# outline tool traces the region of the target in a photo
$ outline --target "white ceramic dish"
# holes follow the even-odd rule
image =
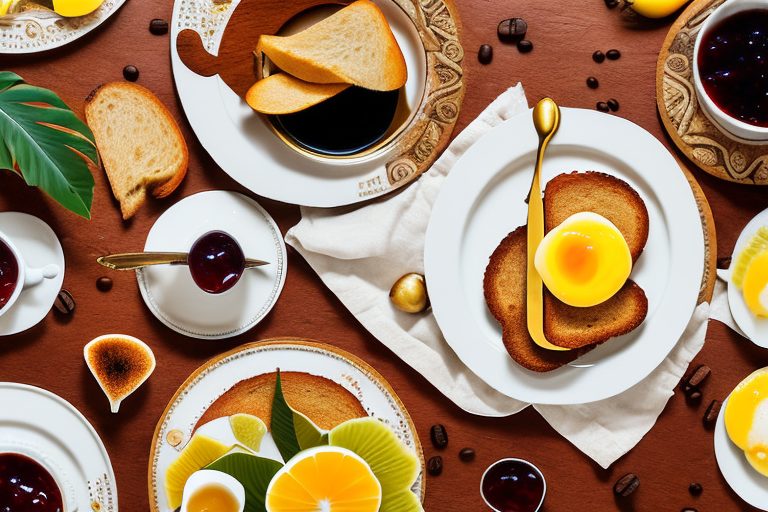
[[[727,399],[722,406],[717,421],[714,434],[714,446],[717,463],[722,474],[729,485],[738,496],[751,505],[761,510],[768,511],[768,478],[761,475],[751,467],[746,459],[743,451],[730,441],[725,427],[724,414],[727,403]]]
[[[738,256],[748,243],[751,237],[763,226],[768,226],[768,208],[759,213],[745,226],[736,242],[732,256],[731,268],[724,270],[718,270],[718,276],[727,283],[728,303],[734,320],[744,336],[757,345],[764,348],[768,348],[768,318],[760,318],[752,314],[747,306],[742,293],[731,281],[731,270],[736,261]]]
[[[246,270],[237,284],[226,293],[215,295],[204,292],[195,284],[187,266],[166,266],[148,267],[136,272],[140,290],[145,302],[154,315],[169,328],[187,336],[203,339],[222,339],[238,335],[251,329],[261,321],[276,303],[285,282],[287,259],[284,241],[277,225],[271,217],[258,203],[238,193],[223,191],[210,191],[196,194],[179,201],[160,216],[148,234],[144,251],[187,251],[200,236],[212,230],[222,230],[234,237],[242,248],[246,257],[268,261],[270,265]]]
[[[714,26],[734,14],[748,10],[761,9],[768,9],[768,0],[728,0],[720,5],[706,20],[701,27],[698,33],[693,52],[693,75],[696,94],[705,114],[713,123],[746,143],[757,144],[768,144],[768,129],[743,122],[729,115],[716,105],[706,92],[701,79],[698,62],[698,57],[702,40],[705,34],[709,33]]]
[[[7,17],[0,17],[0,54],[31,54],[54,49],[76,41],[98,27],[116,12],[127,0],[107,0],[94,12],[86,16],[75,18],[63,18],[52,13],[36,14],[26,14]]]
[[[61,489],[65,508],[64,512],[80,512],[94,510],[94,504],[99,504],[101,512],[118,512],[118,499],[115,477],[108,454],[99,436],[85,417],[64,399],[48,391],[29,385],[14,383],[0,383],[0,452],[21,453],[37,461],[49,470]]]
[[[632,278],[644,289],[649,301],[649,313],[643,324],[631,333],[600,346],[568,366],[546,373],[531,372],[515,363],[504,348],[499,325],[487,309],[483,293],[483,276],[491,253],[508,233],[527,222],[527,206],[524,201],[530,186],[538,140],[529,111],[493,129],[466,152],[451,171],[434,206],[425,242],[425,269],[433,311],[448,343],[469,368],[494,388],[511,397],[530,403],[563,404],[585,403],[612,397],[639,382],[658,366],[679,340],[695,308],[704,268],[704,246],[702,226],[695,198],[678,164],[659,141],[637,125],[618,117],[582,109],[562,108],[562,125],[553,139],[544,162],[542,183],[563,172],[594,170],[616,175],[631,185],[642,197],[649,211],[650,229],[647,245],[633,269]]]
[[[418,156],[400,155],[403,149],[397,140],[388,145],[389,149],[356,158],[338,159],[311,158],[288,147],[272,130],[219,76],[202,77],[187,68],[180,59],[175,42],[180,30],[190,28],[199,32],[208,51],[216,55],[228,21],[240,2],[235,0],[224,8],[203,0],[175,1],[171,32],[171,58],[177,90],[186,115],[200,142],[224,171],[241,184],[257,194],[284,202],[308,206],[331,207],[356,203],[380,196],[408,183],[420,173],[418,161],[436,157],[439,143],[447,142],[443,131],[451,130],[458,116],[461,98],[454,99],[457,90],[462,90],[460,62],[464,53],[450,30],[455,26],[447,7],[441,7],[442,0],[428,6],[413,0],[376,0],[385,15],[404,54],[409,74],[405,95],[414,121],[419,122],[434,116],[428,112],[436,109],[436,121],[421,134],[409,134],[418,147],[407,149]],[[426,23],[427,30],[437,30],[442,36],[435,35],[428,52],[415,23],[422,23],[434,13],[440,13],[440,23]],[[441,89],[425,95],[425,87]],[[409,10],[400,7],[398,3],[406,5]],[[433,104],[439,100],[446,104]]]
[[[21,212],[0,212],[0,231],[4,232],[13,242],[29,267],[43,267],[50,264],[58,265],[59,271],[55,278],[46,279],[34,286],[23,290],[16,301],[8,311],[0,317],[0,336],[12,335],[26,330],[36,325],[47,316],[63,283],[65,268],[65,259],[61,245],[55,233],[45,222],[36,217]]]
[[[242,380],[263,374],[275,372],[277,368],[287,372],[292,371],[305,372],[332,380],[352,393],[370,415],[380,419],[390,426],[404,444],[418,456],[424,466],[422,449],[415,426],[403,404],[382,376],[365,363],[354,356],[334,347],[304,340],[286,339],[249,344],[215,358],[196,371],[178,390],[158,423],[150,456],[149,477],[150,508],[152,512],[170,512],[163,486],[163,479],[169,464],[177,458],[180,451],[192,435],[194,427],[210,405],[234,385]],[[180,431],[183,441],[176,447],[169,445],[167,438],[170,431]],[[413,490],[423,501],[425,490],[422,473]]]

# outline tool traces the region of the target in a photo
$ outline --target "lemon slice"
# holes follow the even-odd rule
[[[54,11],[58,14],[65,17],[77,17],[89,14],[99,8],[103,2],[103,0],[53,0]]]
[[[410,512],[423,510],[419,501],[410,490],[420,471],[418,458],[405,447],[390,428],[376,418],[368,417],[346,421],[329,432],[329,442],[330,446],[346,448],[359,455],[372,469],[382,488],[382,500],[380,512]]]
[[[13,0],[0,0],[0,16],[6,15],[8,12],[10,8],[13,3]]]
[[[756,234],[751,237],[747,245],[739,254],[734,264],[731,278],[733,283],[741,290],[747,269],[754,258],[764,251],[768,249],[768,227],[764,226],[759,228]]]
[[[265,503],[267,512],[379,512],[382,498],[382,488],[371,468],[360,456],[349,450],[343,448],[323,446],[303,451],[297,455],[274,476],[267,489]]]
[[[267,427],[261,419],[255,416],[248,414],[236,414],[229,417],[230,426],[237,441],[254,452],[259,452],[262,440],[267,431]]]
[[[166,472],[165,485],[169,508],[174,510],[181,505],[184,487],[187,481],[192,474],[218,459],[229,451],[230,447],[212,438],[203,435],[195,434],[175,461],[170,464]]]

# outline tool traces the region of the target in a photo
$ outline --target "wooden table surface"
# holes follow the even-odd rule
[[[122,511],[147,510],[147,476],[148,454],[155,424],[174,391],[196,367],[219,352],[265,337],[298,336],[313,338],[337,345],[367,360],[391,382],[413,416],[429,457],[436,453],[427,439],[430,426],[438,421],[449,427],[450,439],[443,476],[429,479],[426,511],[484,511],[478,490],[481,473],[490,462],[509,455],[533,460],[544,471],[550,488],[543,510],[565,512],[621,510],[675,511],[691,505],[702,511],[752,510],[731,491],[717,469],[711,432],[700,421],[710,399],[721,399],[750,371],[768,364],[768,352],[755,347],[716,321],[710,324],[705,347],[693,364],[706,363],[713,368],[701,405],[691,406],[677,390],[651,432],[627,455],[605,471],[562,438],[531,409],[505,419],[480,418],[464,413],[363,329],[296,253],[290,250],[286,287],[272,313],[252,331],[227,342],[194,341],[172,332],[155,319],[142,302],[133,274],[114,275],[115,288],[107,294],[97,291],[94,281],[104,273],[95,262],[97,255],[140,249],[153,222],[166,208],[183,197],[207,189],[243,190],[210,159],[193,134],[178,103],[170,66],[168,36],[152,36],[147,29],[151,18],[171,18],[172,1],[132,0],[98,30],[74,44],[40,56],[0,57],[0,68],[15,71],[29,82],[53,89],[80,114],[87,93],[102,82],[121,79],[124,65],[134,64],[142,71],[139,83],[155,91],[176,115],[189,142],[191,157],[188,179],[170,199],[150,202],[131,222],[123,222],[103,172],[97,172],[92,221],[77,218],[7,172],[0,176],[0,210],[18,210],[39,216],[51,225],[61,239],[68,262],[64,285],[77,300],[77,311],[69,323],[52,314],[32,330],[0,341],[0,380],[24,382],[49,389],[75,404],[92,422],[106,444],[116,473]],[[458,128],[463,128],[502,91],[521,80],[531,103],[549,94],[565,106],[593,108],[596,102],[614,97],[622,104],[618,114],[646,128],[672,150],[658,119],[655,105],[654,78],[657,54],[670,22],[634,27],[599,0],[564,2],[557,0],[456,0],[463,23],[468,89]],[[159,361],[154,376],[114,414],[82,360],[82,345],[98,335],[115,332],[131,334],[149,342]],[[729,256],[740,230],[752,216],[768,205],[768,190],[725,183],[702,173],[686,162],[703,187],[715,214],[720,257]],[[526,17],[534,50],[526,56],[496,40],[497,21],[514,16]],[[629,501],[616,501],[612,494],[613,481],[629,471],[640,475],[642,484]],[[297,207],[259,198],[285,232],[300,219]],[[622,59],[597,65],[590,60],[593,50],[621,49]],[[476,49],[485,42],[495,45],[493,64],[481,67],[476,60]],[[475,447],[478,459],[466,465],[456,455],[461,447]],[[700,482],[705,490],[700,498],[691,497],[687,489],[690,482]],[[601,87],[593,92],[584,85],[589,75],[600,78]]]

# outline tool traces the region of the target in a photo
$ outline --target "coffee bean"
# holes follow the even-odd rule
[[[60,314],[65,315],[69,315],[73,313],[76,308],[76,304],[70,292],[62,288],[58,294],[54,302],[54,307]]]
[[[602,51],[598,50],[592,54],[592,58],[594,62],[598,63],[602,63],[605,59],[605,55]]]
[[[113,286],[113,280],[108,277],[99,277],[96,282],[97,289],[103,292],[107,292],[111,290]]]
[[[163,35],[167,34],[169,29],[169,25],[167,21],[162,19],[153,19],[150,23],[149,27],[149,31],[154,35]]]
[[[689,389],[697,388],[701,386],[704,382],[711,374],[711,370],[708,366],[704,365],[699,365],[696,369],[689,373],[685,381],[685,387]]]
[[[621,54],[619,50],[615,49],[612,49],[607,51],[605,55],[607,59],[612,60],[618,60],[621,56]]]
[[[589,88],[593,89],[597,89],[599,86],[599,82],[597,78],[593,76],[591,76],[587,78],[586,83]]]
[[[715,423],[719,415],[722,404],[719,400],[713,400],[707,408],[705,413],[703,419],[705,426],[709,426]]]
[[[444,449],[448,444],[448,437],[447,430],[445,426],[441,424],[437,424],[432,426],[430,432],[430,436],[433,446],[438,449]]]
[[[616,99],[612,98],[607,101],[607,103],[611,111],[615,112],[619,110],[619,103]]]
[[[598,102],[596,105],[596,109],[601,112],[609,112],[610,108],[606,102]]]
[[[481,64],[487,65],[492,61],[493,57],[493,47],[487,44],[484,44],[480,46],[478,53],[478,59]]]
[[[528,53],[532,51],[533,49],[533,44],[530,40],[523,39],[517,43],[517,48],[519,52],[524,53]]]
[[[430,475],[434,476],[438,476],[442,473],[443,469],[443,462],[441,456],[434,456],[428,460],[427,465],[427,470]]]
[[[620,2],[619,0],[605,0],[606,7],[610,8],[610,9],[614,8],[618,6]]]
[[[459,458],[464,462],[470,462],[474,460],[476,455],[475,450],[471,448],[463,448],[459,453]]]
[[[524,38],[527,32],[528,26],[527,22],[521,18],[510,18],[512,19],[507,19],[500,22],[497,29],[497,33],[500,40],[506,42],[515,42]]]
[[[688,488],[691,495],[696,497],[701,495],[703,491],[703,488],[701,484],[697,483],[691,483]]]
[[[615,484],[613,490],[614,494],[618,497],[627,497],[635,491],[640,484],[640,480],[638,476],[632,473],[628,473],[619,479]]]
[[[124,68],[123,73],[124,78],[128,81],[133,82],[137,81],[139,77],[139,72],[138,68],[132,65],[129,65]]]
[[[689,403],[696,404],[700,402],[703,396],[701,392],[697,388],[693,388],[695,389],[689,393],[686,397]]]

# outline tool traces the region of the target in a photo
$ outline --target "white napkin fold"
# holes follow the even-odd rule
[[[510,398],[494,390],[467,368],[446,343],[432,314],[410,315],[396,311],[389,302],[388,292],[395,280],[407,272],[423,272],[424,239],[431,211],[443,181],[458,158],[485,133],[511,117],[528,109],[523,87],[519,84],[501,95],[456,138],[428,172],[415,183],[397,195],[354,209],[326,209],[302,208],[302,220],[287,233],[285,240],[301,254],[342,302],[371,333],[460,407],[473,414],[488,416],[508,416],[530,405]],[[667,359],[643,381],[619,396],[591,404],[571,406],[534,405],[540,414],[562,435],[603,467],[607,467],[637,444],[655,423],[691,360],[701,349],[705,338],[709,307],[706,303],[698,306],[686,331]]]

